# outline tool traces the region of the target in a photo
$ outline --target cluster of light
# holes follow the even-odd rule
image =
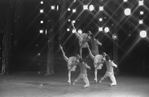
[[[74,20],[72,21],[73,25],[76,21]]]
[[[66,10],[71,11],[71,9],[69,8]]]
[[[40,56],[42,54],[38,53],[37,56]]]
[[[52,10],[55,10],[55,6],[53,4],[51,7]]]
[[[89,8],[90,11],[93,11],[94,10],[94,6],[92,5],[90,5]]]
[[[103,27],[99,27],[98,29],[100,31],[98,32],[103,31]]]
[[[144,13],[144,11],[140,11],[140,15],[143,15]]]
[[[76,31],[76,29],[74,29],[73,28],[72,33],[75,33]]]
[[[67,28],[67,31],[70,31],[70,28]]]
[[[101,18],[99,18],[100,23],[102,21],[104,20]]]
[[[84,10],[88,10],[88,5],[84,5],[83,8]]]
[[[82,30],[80,29],[78,29],[78,33],[81,34],[82,34]]]
[[[76,9],[73,9],[72,12],[75,13],[76,13]]]
[[[45,22],[42,20],[39,22],[42,24]]]
[[[127,16],[131,15],[131,9],[130,8],[126,8],[124,11],[124,14]]]
[[[41,1],[40,4],[43,4],[45,2]]]
[[[103,5],[102,7],[101,5],[99,8],[99,11],[103,11],[104,9]]]
[[[72,20],[68,19],[68,23],[69,22]]]
[[[123,2],[127,2],[129,0],[123,0]]]
[[[147,36],[147,32],[145,30],[141,30],[143,31],[140,31],[140,36],[141,38],[145,38]]]
[[[116,40],[117,39],[117,35],[115,34],[112,35],[113,40]]]
[[[76,1],[77,0],[73,0],[74,4]]]
[[[104,30],[105,33],[108,33],[110,31],[109,27],[105,27]]]
[[[46,28],[45,33],[46,36],[48,32]]]
[[[40,13],[44,13],[44,10],[42,9],[40,9]]]
[[[139,24],[143,24],[143,20],[139,20]]]
[[[143,6],[144,4],[144,0],[139,0],[139,6]]]
[[[43,30],[39,30],[39,33],[43,34],[44,31]]]

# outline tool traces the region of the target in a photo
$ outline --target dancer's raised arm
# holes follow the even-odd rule
[[[61,48],[62,54],[63,56],[65,61],[68,62],[68,58],[65,53],[62,46],[60,44],[60,50]]]
[[[100,42],[96,39],[96,43],[101,46],[102,46],[102,43]]]
[[[80,35],[77,31],[74,25],[75,24],[71,22],[74,32],[74,33],[78,39],[80,39]]]
[[[117,66],[111,59],[111,65],[116,68],[117,68]]]
[[[87,45],[87,49],[88,47],[90,57],[94,60],[94,56],[91,51],[88,44]]]

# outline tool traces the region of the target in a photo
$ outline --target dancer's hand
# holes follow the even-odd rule
[[[60,45],[59,44],[61,50],[62,49],[64,48]]]

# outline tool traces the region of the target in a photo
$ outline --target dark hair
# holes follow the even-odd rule
[[[111,58],[107,55],[106,54],[105,58],[108,62],[110,59]]]

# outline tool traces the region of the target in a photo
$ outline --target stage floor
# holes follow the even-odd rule
[[[18,72],[9,74],[1,76],[0,77],[0,97],[149,97],[149,77],[125,74],[122,74],[116,75],[116,77],[118,84],[117,86],[110,87],[109,85],[110,81],[109,78],[105,79],[105,81],[101,83],[98,83],[96,84],[93,79],[93,76],[90,72],[90,75],[88,75],[91,85],[89,88],[83,88],[83,81],[81,80],[75,85],[69,85],[67,82],[67,75],[66,71],[65,73],[60,72],[50,76],[46,76],[42,74],[38,74],[38,72]],[[72,75],[72,81],[77,77],[78,73],[79,72],[73,72]],[[99,80],[102,76],[103,75],[98,75]]]

